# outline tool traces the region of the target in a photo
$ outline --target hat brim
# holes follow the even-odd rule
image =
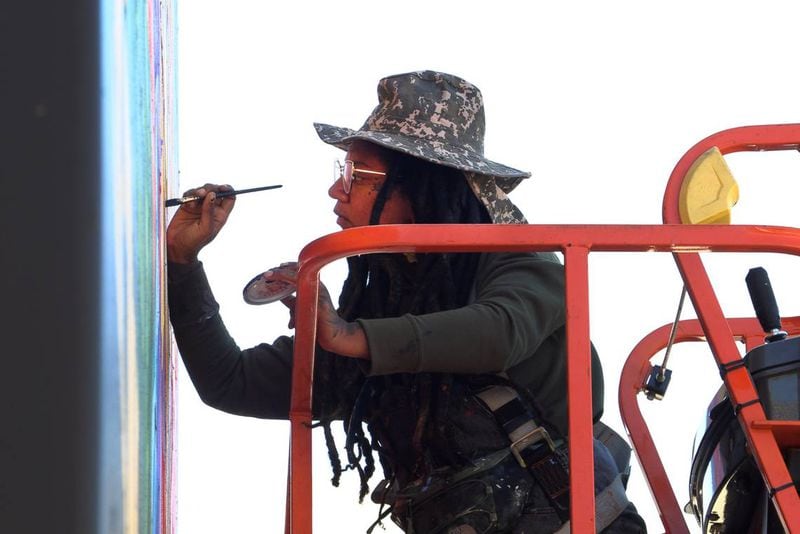
[[[506,193],[514,189],[522,179],[528,178],[532,174],[486,159],[481,155],[466,149],[439,142],[391,133],[349,129],[321,123],[313,123],[317,133],[322,141],[346,151],[354,140],[364,140],[394,150],[435,163],[459,169],[466,172],[494,177],[499,187]]]

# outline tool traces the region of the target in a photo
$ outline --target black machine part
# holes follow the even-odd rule
[[[748,532],[757,524],[766,522],[758,531],[770,533],[782,531],[774,509],[767,498],[767,488],[747,447],[744,435],[736,416],[737,411],[725,395],[709,412],[709,423],[695,452],[690,473],[689,484],[690,501],[684,511],[694,514],[703,531],[710,534]],[[774,420],[800,420],[800,337],[788,338],[786,332],[782,331],[777,305],[766,271],[760,267],[749,270],[746,281],[758,320],[766,333],[765,344],[750,351],[744,358],[746,367],[750,373],[766,416]],[[800,450],[792,448],[781,450],[796,487],[800,482]],[[709,478],[713,484],[704,486]]]
[[[695,515],[699,525],[703,524],[704,509],[707,507],[708,501],[712,500],[712,495],[707,498],[703,493],[705,476],[714,452],[725,433],[729,432],[736,419],[729,401],[726,397],[711,409],[709,416],[710,421],[695,452],[692,462],[689,478],[689,489],[690,501],[686,506],[684,510]]]
[[[786,332],[781,330],[781,323],[779,311],[773,290],[766,270],[762,267],[757,267],[749,270],[745,279],[754,309],[757,317],[764,331],[768,335],[766,339],[767,342],[777,341],[783,339],[787,336]]]
[[[747,364],[766,414],[769,419],[784,420],[800,420],[800,337],[794,337],[770,343],[756,347],[746,356]]]
[[[753,459],[747,450],[745,438],[729,398],[726,396],[710,410],[709,423],[696,450],[692,463],[689,480],[690,501],[685,511],[693,514],[705,533],[747,532],[753,519],[763,507],[762,498],[766,493],[766,489]],[[800,420],[800,336],[765,344],[755,348],[745,357],[747,367],[753,379],[762,405],[768,418],[778,420]],[[800,482],[800,449],[785,449],[783,453],[789,470],[796,484]],[[705,485],[710,464],[725,475],[714,482],[712,487]],[[778,523],[772,506],[768,504],[769,521],[766,532],[773,532]]]

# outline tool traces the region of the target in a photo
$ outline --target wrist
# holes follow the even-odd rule
[[[190,252],[183,250],[179,247],[171,246],[168,244],[166,249],[167,251],[167,258],[168,262],[179,264],[190,264],[198,261],[198,256],[196,252]]]

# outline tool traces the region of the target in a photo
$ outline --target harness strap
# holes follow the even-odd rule
[[[595,505],[596,513],[595,530],[599,533],[605,529],[622,513],[629,503],[625,490],[621,475],[618,475],[608,486],[595,496],[596,501]],[[571,529],[569,520],[554,534],[570,534]]]
[[[593,431],[595,439],[599,440],[609,451],[615,462],[618,470],[621,473],[622,483],[626,488],[631,471],[631,460],[632,450],[629,444],[614,430],[601,421],[597,421],[594,425]]]
[[[528,470],[536,481],[545,492],[559,517],[563,521],[569,520],[569,472],[567,455],[563,440],[556,443],[545,428],[538,424],[525,406],[515,390],[507,386],[495,385],[481,391],[476,394],[493,413],[511,441],[510,449],[522,468]]]
[[[514,389],[508,386],[494,385],[476,394],[493,413],[511,441],[510,449],[516,458],[520,466],[529,471],[548,497],[554,509],[564,524],[557,533],[568,534],[570,530],[569,491],[569,464],[567,447],[563,439],[553,440],[547,430],[537,423],[535,419]],[[612,482],[595,495],[595,521],[597,532],[607,528],[622,512],[629,505],[622,474],[618,473]],[[627,458],[615,458],[618,465],[631,457],[629,447]],[[599,430],[606,428],[604,424]]]

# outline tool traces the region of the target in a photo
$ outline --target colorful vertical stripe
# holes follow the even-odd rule
[[[98,532],[165,533],[173,532],[173,396],[176,374],[170,355],[165,292],[164,245],[165,211],[162,204],[169,184],[177,182],[177,162],[175,144],[174,0],[104,1],[101,12],[102,138],[102,225],[103,287],[101,299],[102,320],[101,411],[101,489],[98,510]]]

